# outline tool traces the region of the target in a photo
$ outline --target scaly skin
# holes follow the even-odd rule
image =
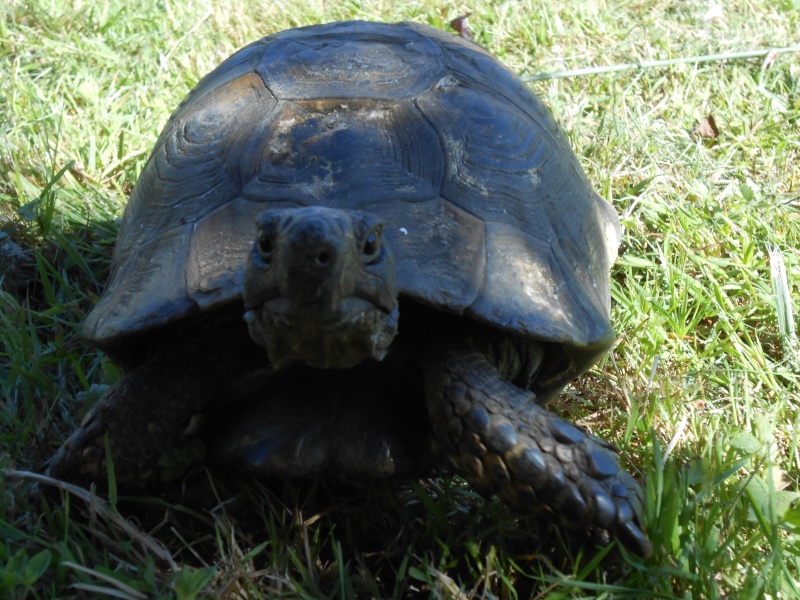
[[[175,469],[181,465],[163,465],[165,452],[179,453],[188,442],[183,434],[193,416],[214,408],[234,403],[272,376],[265,352],[253,344],[240,324],[241,316],[220,314],[210,323],[194,323],[194,337],[186,339],[185,332],[165,338],[159,351],[123,377],[92,407],[80,426],[49,461],[47,474],[55,478],[80,483],[105,481],[105,445],[108,438],[117,481],[128,489],[149,487],[179,474]],[[186,457],[186,465],[204,457]]]
[[[628,549],[644,557],[652,555],[652,546],[642,530],[643,505],[640,487],[630,475],[619,468],[616,450],[610,443],[584,432],[549,412],[537,403],[534,394],[508,382],[489,359],[501,353],[487,352],[468,338],[457,343],[442,342],[435,350],[425,352],[426,396],[434,433],[440,450],[475,489],[485,495],[497,495],[506,503],[524,512],[549,512],[559,517],[562,524],[572,529],[589,530],[597,542],[606,543],[613,537],[618,538]]]
[[[89,412],[81,425],[50,460],[48,474],[53,477],[74,482],[105,481],[105,444],[108,440],[117,481],[127,487],[140,488],[159,482],[162,478],[158,464],[164,451],[175,447],[190,419],[211,398],[212,382],[203,376],[200,370],[185,377],[177,376],[173,365],[166,366],[157,362],[149,362],[127,374],[106,393]]]

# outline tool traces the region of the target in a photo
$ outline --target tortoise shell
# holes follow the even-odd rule
[[[120,227],[109,286],[85,323],[85,335],[120,361],[136,362],[135,342],[150,332],[241,300],[244,265],[255,236],[254,218],[264,209],[316,205],[372,212],[384,220],[384,233],[394,251],[400,296],[564,349],[573,367],[559,378],[557,388],[588,366],[613,342],[613,330],[609,322],[609,266],[616,254],[620,226],[614,210],[592,188],[560,128],[545,107],[514,74],[476,44],[417,23],[387,24],[355,21],[295,29],[269,36],[240,50],[201,80],[169,119],[133,191]]]

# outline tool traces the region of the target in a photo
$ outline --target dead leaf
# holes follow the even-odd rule
[[[473,13],[469,12],[465,14],[457,17],[450,22],[450,26],[463,38],[467,40],[472,41],[473,39],[469,31],[467,19]]]
[[[724,19],[724,12],[722,6],[713,2],[703,17],[703,21],[708,22],[722,22]]]
[[[788,488],[791,484],[791,480],[788,476],[786,472],[776,465],[771,465],[768,467],[772,472],[772,477],[773,481],[774,489],[780,491]],[[767,476],[765,473],[765,477]]]
[[[708,116],[697,123],[692,132],[694,135],[698,135],[703,138],[714,139],[719,136],[719,130],[715,122],[713,115],[709,114]]]
[[[762,62],[761,66],[761,70],[764,71],[772,67],[773,64],[778,57],[778,53],[774,50],[770,50],[765,57]]]

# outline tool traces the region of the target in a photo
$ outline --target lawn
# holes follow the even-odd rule
[[[519,598],[607,597],[666,598],[800,598],[800,450],[798,446],[800,354],[792,320],[800,287],[800,22],[799,0],[659,1],[608,3],[596,0],[545,3],[477,0],[470,4],[380,1],[164,2],[7,0],[0,7],[0,486],[0,596],[14,598],[370,597]],[[192,473],[179,490],[153,497],[59,489],[34,477],[120,370],[79,336],[82,322],[104,288],[120,214],[164,122],[196,82],[235,50],[263,36],[291,27],[352,18],[387,21],[412,20],[450,31],[450,20],[467,11],[474,39],[525,79],[560,122],[594,186],[619,212],[625,233],[612,274],[612,319],[618,336],[612,352],[568,389],[554,410],[618,445],[623,463],[645,486],[647,530],[656,550],[645,562],[614,547],[596,548],[548,522],[515,514],[496,501],[483,501],[455,477],[361,486],[323,481],[282,486]],[[794,46],[796,51],[729,59],[719,55]]]

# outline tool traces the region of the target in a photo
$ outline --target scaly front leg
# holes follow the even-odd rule
[[[619,468],[616,450],[610,443],[584,432],[537,405],[534,394],[516,386],[502,377],[483,349],[467,337],[457,343],[445,343],[426,354],[425,379],[427,402],[437,443],[459,473],[483,495],[495,494],[508,504],[524,512],[548,511],[558,516],[562,524],[572,529],[589,529],[600,543],[607,543],[613,535],[630,550],[644,557],[652,554],[652,546],[642,530],[642,500],[640,487],[630,475]]]
[[[105,444],[107,439],[115,469],[116,479],[125,488],[143,488],[180,475],[181,468],[204,457],[197,443],[187,445],[183,435],[192,417],[209,410],[232,404],[266,383],[272,372],[264,351],[254,346],[239,329],[214,331],[168,347],[122,377],[92,408],[79,427],[49,461],[48,475],[76,483],[94,482],[102,485],[106,478]],[[200,450],[200,456],[187,456],[193,450]]]

